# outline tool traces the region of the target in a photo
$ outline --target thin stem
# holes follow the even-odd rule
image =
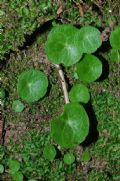
[[[65,104],[68,104],[70,101],[69,100],[67,88],[67,84],[65,80],[64,74],[62,70],[60,65],[54,64],[54,65],[58,70],[58,71],[60,78],[61,82],[64,95]]]

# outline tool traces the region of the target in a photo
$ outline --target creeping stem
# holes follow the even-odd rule
[[[67,88],[67,84],[65,80],[64,74],[62,70],[60,65],[55,64],[53,65],[57,68],[60,78],[61,82],[64,95],[65,104],[68,104],[70,101],[69,100]]]

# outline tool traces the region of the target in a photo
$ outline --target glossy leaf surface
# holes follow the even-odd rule
[[[13,159],[9,159],[8,164],[9,168],[12,173],[16,172],[20,169],[20,165],[19,161]]]
[[[12,175],[13,181],[23,181],[23,174],[21,172],[17,172]]]
[[[65,164],[71,165],[75,160],[75,158],[73,154],[72,153],[68,153],[66,154],[65,154],[63,159]]]
[[[47,90],[48,84],[47,76],[42,72],[38,70],[31,69],[31,70],[26,71],[22,72],[18,79],[17,90],[18,93],[21,98],[27,102],[30,103],[37,101],[44,96]]]
[[[16,112],[22,112],[25,106],[24,105],[21,101],[17,100],[13,101],[12,105],[12,109]]]
[[[69,97],[71,102],[76,102],[87,103],[89,101],[90,97],[90,95],[87,87],[82,84],[77,84],[75,85],[71,88],[71,89],[69,93]]]
[[[85,26],[83,27],[82,27],[76,35],[76,41],[80,40],[79,41],[79,45],[81,49],[82,52],[85,53],[92,53],[94,52],[101,46],[102,42],[100,31],[96,28],[91,26]]]
[[[120,50],[112,49],[109,54],[110,60],[114,62],[120,62]]]
[[[75,38],[76,33],[79,31],[78,29],[71,25],[58,25],[54,27],[50,33],[49,32],[47,43],[46,41],[45,51],[48,57],[49,61],[56,64],[61,64],[61,63],[65,65],[65,66],[69,66],[74,64],[79,61],[82,55],[82,53],[81,49],[78,44],[79,41]]]
[[[43,153],[44,158],[50,161],[51,161],[55,158],[56,154],[56,150],[54,146],[53,145],[49,145],[45,147]]]
[[[89,119],[85,110],[82,105],[80,105],[77,103],[70,103],[65,105],[63,114],[60,116],[52,120],[51,125],[51,134],[53,138],[56,142],[58,144],[62,147],[65,148],[71,148],[83,142],[88,134],[89,130]]]
[[[82,80],[83,82],[87,82],[89,83],[94,81],[98,79],[102,73],[102,64],[101,62],[96,56],[92,55],[86,54],[83,58],[77,65],[76,68],[77,66],[77,74],[81,81]]]
[[[116,49],[120,49],[120,24],[119,27],[118,25],[112,33],[111,32],[110,39],[110,43],[112,47],[112,48]]]

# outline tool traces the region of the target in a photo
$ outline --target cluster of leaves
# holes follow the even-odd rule
[[[80,80],[85,83],[89,83],[94,81],[99,78],[102,72],[102,64],[98,58],[90,54],[96,51],[100,47],[102,43],[101,36],[99,30],[91,26],[86,26],[80,29],[75,28],[71,25],[56,25],[49,34],[45,49],[46,53],[48,57],[49,61],[55,64],[62,64],[67,67],[76,64],[76,72]],[[89,131],[89,119],[86,112],[82,106],[77,103],[86,103],[89,101],[90,97],[88,89],[83,84],[73,86],[69,94],[71,102],[64,107],[64,112],[58,117],[51,121],[51,131],[53,139],[55,140],[57,144],[64,148],[71,148],[84,141]]]
[[[98,29],[94,27],[90,26],[86,26],[78,29],[71,25],[56,25],[49,34],[48,37],[45,48],[46,53],[50,61],[55,64],[62,64],[67,67],[76,64],[76,72],[80,80],[84,83],[90,83],[98,79],[102,73],[102,63],[96,56],[89,54],[94,52],[101,46],[102,42],[101,35]],[[82,143],[86,138],[88,134],[89,130],[89,119],[85,110],[83,106],[78,103],[84,104],[88,102],[90,98],[89,92],[86,86],[81,84],[73,86],[69,94],[70,100],[72,102],[64,106],[64,110],[62,114],[56,118],[51,121],[51,134],[55,142],[63,148],[74,148],[78,144]],[[17,86],[17,92],[20,97],[25,101],[29,103],[32,103],[37,101],[45,95],[47,91],[48,83],[47,76],[42,72],[38,70],[31,69],[23,72],[19,76]],[[24,109],[24,105],[18,100],[13,102],[13,108],[16,112],[20,112]],[[46,156],[50,156],[50,160],[54,158],[56,154],[55,150],[53,146],[47,148],[44,152]],[[112,36],[115,41],[117,37]]]

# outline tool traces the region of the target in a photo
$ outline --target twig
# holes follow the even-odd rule
[[[69,100],[67,88],[67,84],[65,80],[64,74],[60,66],[61,65],[54,64],[54,65],[58,70],[58,71],[60,78],[61,82],[64,95],[65,104],[68,104],[70,101]]]
[[[108,40],[111,32],[114,30],[115,23],[114,22],[112,23],[111,24],[109,27],[107,27],[102,31],[101,36],[102,41],[104,42]]]

